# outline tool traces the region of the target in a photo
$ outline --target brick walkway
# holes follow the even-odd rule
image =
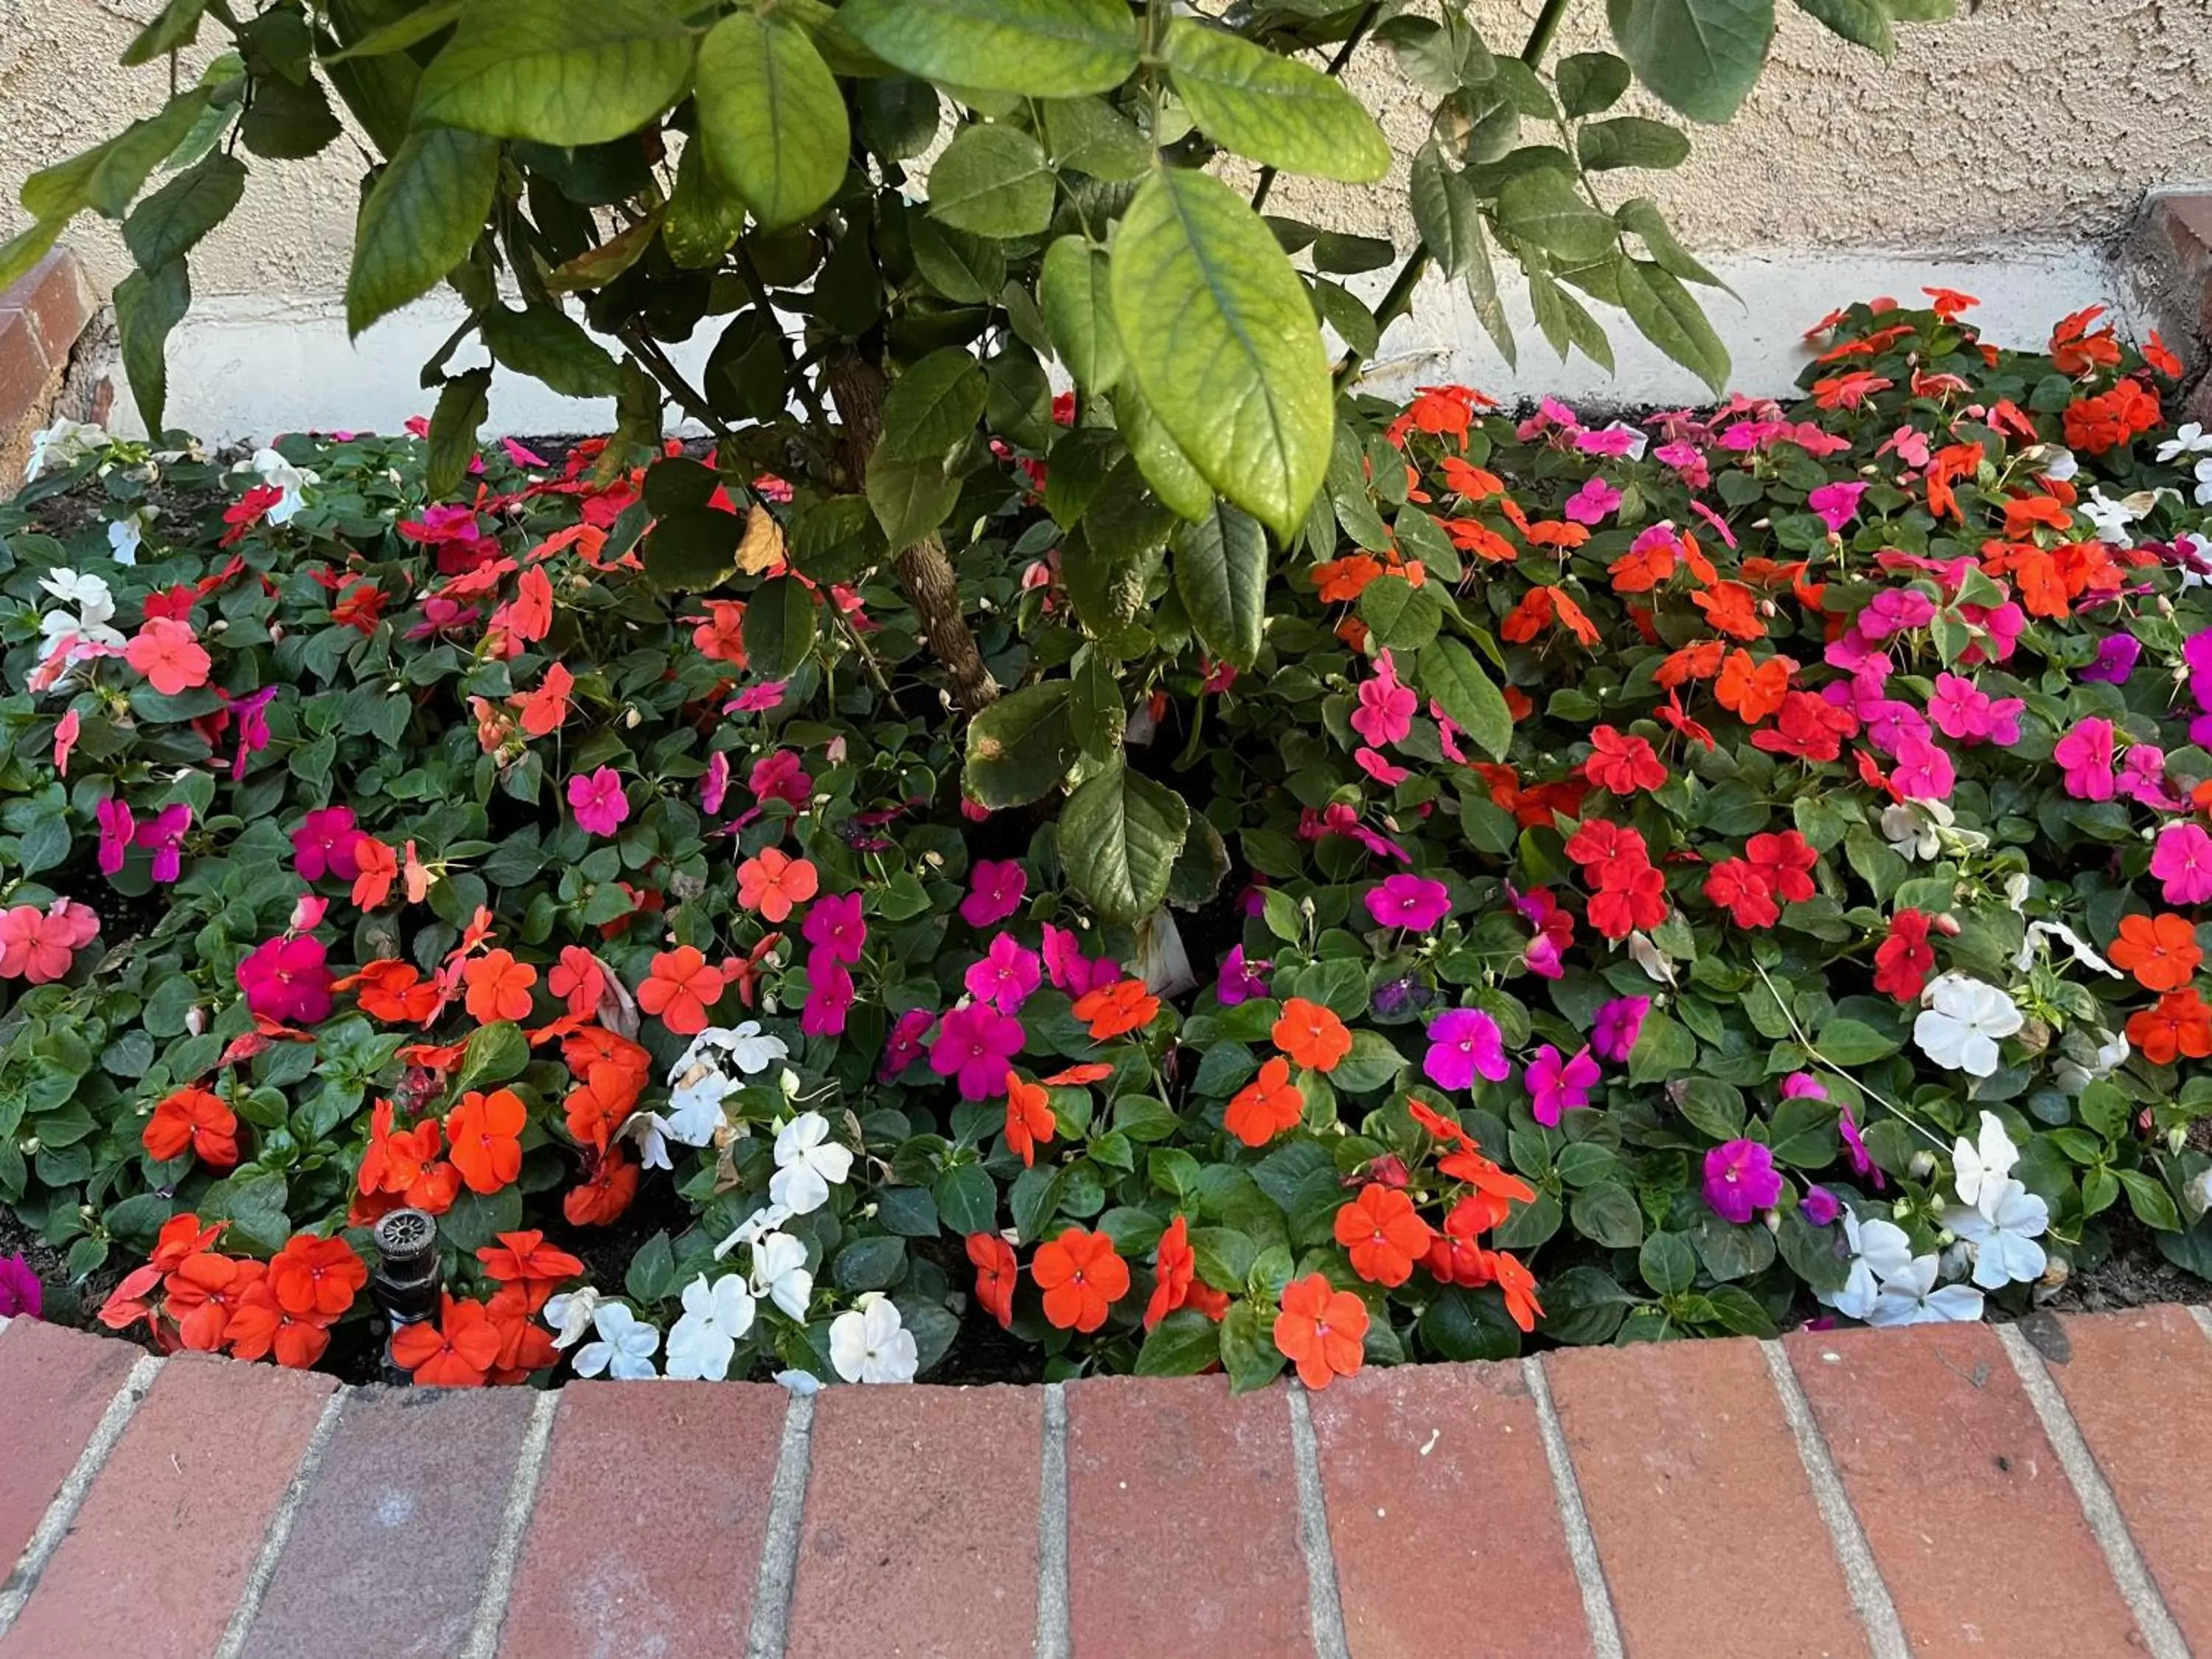
[[[329,1379],[188,1355],[160,1362],[118,1342],[19,1320],[0,1334],[0,1659],[684,1659],[745,1655],[1321,1659],[1832,1655],[2169,1659],[2212,1646],[2212,1316],[2169,1307],[2001,1328],[1970,1326],[1567,1352],[1532,1362],[1374,1370],[1314,1397],[1286,1387],[1232,1401],[1219,1379],[1102,1381],[1041,1389],[835,1389],[810,1401],[767,1385],[578,1383],[556,1393],[342,1390]]]

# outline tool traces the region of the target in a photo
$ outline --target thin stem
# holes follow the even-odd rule
[[[1547,0],[1519,56],[1522,62],[1532,67],[1535,66],[1551,46],[1571,0]]]
[[[860,658],[869,678],[881,695],[888,698],[891,694],[891,688],[880,661],[866,641],[864,635],[849,617],[839,612],[835,619]]]
[[[787,379],[798,392],[818,430],[828,430],[829,417],[811,380],[799,370],[790,343],[776,318],[772,301],[765,285],[741,239],[733,248],[738,271],[761,314],[763,325],[775,337]]]
[[[1408,310],[1413,292],[1427,269],[1431,257],[1425,246],[1411,254],[1375,311],[1378,342],[1391,323]],[[1348,389],[1357,380],[1364,356],[1355,347],[1348,348],[1336,371],[1334,383],[1339,393]]]
[[[712,410],[703,396],[691,386],[659,345],[635,322],[618,331],[620,336],[684,410],[708,428],[723,443],[735,440],[735,432]]]
[[[1381,0],[1371,0],[1352,27],[1324,70],[1325,75],[1333,78],[1340,76],[1356,48],[1381,11]],[[1270,192],[1279,169],[1270,164],[1261,170],[1250,205],[1255,212],[1261,210]]]
[[[1944,1141],[1917,1121],[1900,1106],[1869,1088],[1863,1081],[1823,1055],[1800,1026],[1786,1000],[1759,963],[1755,961],[1752,964],[1784,1016],[1797,1042],[1813,1061],[1853,1085],[1860,1093],[1887,1109],[1931,1142],[1940,1151],[1949,1151]]]

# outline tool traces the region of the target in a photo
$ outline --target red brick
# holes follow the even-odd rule
[[[441,1655],[458,1652],[467,1639],[502,1522],[514,1466],[536,1395],[526,1389],[455,1390],[399,1389],[362,1390],[348,1396],[325,1446],[242,1652],[249,1659],[321,1659],[343,1652]]]
[[[277,1509],[336,1382],[331,1378],[197,1355],[181,1355],[167,1362],[94,1483],[75,1522],[0,1649],[3,1659],[175,1659],[213,1652],[227,1626]]]
[[[73,252],[64,247],[51,252],[3,294],[0,294],[0,313],[14,310],[24,313],[35,330],[50,368],[64,364],[94,312],[93,298]]]
[[[0,429],[11,425],[45,398],[52,371],[37,337],[34,321],[21,312],[0,311]]]
[[[1590,1651],[1580,1593],[1567,1553],[1534,1407],[1517,1366],[1439,1364],[1370,1369],[1310,1397],[1339,1588],[1352,1659],[1430,1659],[1444,1653],[1471,1659],[1570,1659]],[[1470,1620],[1468,1602],[1437,1590],[1439,1584],[1480,1584],[1480,1616]]]
[[[1546,1357],[1547,1371],[1625,1644],[1632,1654],[1693,1658],[1745,1650],[1747,1609],[1755,1605],[1758,1651],[1767,1656],[1864,1654],[1868,1646],[1765,1361],[1755,1342],[1734,1340],[1561,1352]],[[1711,1574],[1684,1571],[1689,1562],[1707,1563],[1753,1595],[1717,1594]]]
[[[1311,1651],[1307,1575],[1297,1530],[1297,1490],[1287,1403],[1279,1388],[1231,1398],[1223,1377],[1094,1380],[1070,1385],[1067,1457],[1070,1633],[1075,1659],[1125,1659],[1127,1655],[1203,1655],[1208,1659],[1276,1659]]]
[[[639,1659],[643,1656],[732,1655],[744,1651],[788,1395],[775,1385],[673,1382],[653,1384],[579,1382],[564,1389],[502,1632],[502,1652],[514,1659]]]
[[[924,1659],[1016,1659],[1035,1651],[1043,1394],[1040,1389],[907,1389],[838,1388],[819,1395],[812,1433],[811,1464],[786,1650],[787,1659],[848,1659],[857,1653]]]
[[[2185,1310],[2162,1306],[2062,1320],[2067,1351],[2048,1366],[2169,1609],[2194,1650],[2212,1654],[2212,1575],[2204,1571],[2206,1538],[2212,1537],[2212,1445],[2201,1429],[2212,1422],[2212,1345]]]
[[[6,1457],[0,1459],[0,1571],[15,1565],[142,1352],[118,1340],[94,1336],[26,1317],[12,1321],[0,1334],[0,1396],[11,1423]]]
[[[1985,1324],[1961,1324],[1888,1331],[1797,1332],[1784,1343],[1917,1659],[1952,1655],[2033,1659],[2138,1652],[2144,1647],[2066,1479],[1997,1338]]]

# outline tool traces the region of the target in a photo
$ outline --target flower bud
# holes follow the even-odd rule
[[[1955,937],[1960,933],[1960,924],[1955,916],[1946,912],[1938,914],[1932,919],[1931,925],[1934,931],[1947,938]]]
[[[796,1097],[800,1086],[800,1079],[795,1072],[787,1067],[781,1071],[778,1081],[781,1089],[787,1097]]]
[[[1778,1234],[1780,1224],[1780,1212],[1776,1209],[1769,1209],[1760,1213],[1759,1218],[1761,1223],[1771,1234]]]
[[[207,1012],[203,1008],[196,1006],[188,1009],[185,1018],[185,1027],[190,1035],[196,1036],[204,1034],[207,1027],[208,1020]]]
[[[1909,1163],[1908,1174],[1915,1179],[1925,1179],[1933,1173],[1936,1167],[1936,1159],[1932,1153],[1925,1150],[1915,1152]]]
[[[634,707],[626,709],[624,716],[624,725],[627,729],[635,729],[641,724],[642,717],[641,711]]]

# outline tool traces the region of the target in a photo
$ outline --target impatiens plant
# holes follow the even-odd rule
[[[2212,896],[2212,555],[2193,474],[2212,437],[2163,422],[2179,364],[2080,314],[2033,353],[1981,340],[1964,295],[1837,311],[1813,331],[1803,397],[1592,423],[1556,402],[1508,416],[1469,388],[1431,387],[1404,410],[1352,398],[1320,503],[1285,546],[1213,507],[1209,522],[1265,568],[1240,661],[1218,651],[1164,569],[1134,589],[1139,685],[1108,673],[1080,544],[1103,501],[1095,395],[962,485],[980,529],[959,563],[962,612],[987,617],[1008,695],[965,728],[937,700],[915,607],[873,559],[809,574],[817,503],[767,477],[744,507],[681,442],[641,465],[612,443],[462,451],[459,495],[431,489],[436,437],[293,437],[233,468],[191,450],[55,438],[0,527],[7,792],[0,832],[0,1203],[65,1257],[107,1323],[175,1346],[360,1369],[380,1346],[363,1299],[374,1220],[404,1204],[437,1218],[445,1300],[392,1347],[420,1382],[464,1385],[567,1374],[899,1382],[958,1362],[1022,1374],[1224,1370],[1236,1385],[1565,1343],[1774,1330],[1811,1316],[1899,1324],[2022,1310],[2124,1249],[2212,1270],[2203,920]],[[671,594],[649,550],[671,522],[711,514],[763,553],[746,598]],[[1038,732],[1094,749],[1058,815],[999,786]]]

